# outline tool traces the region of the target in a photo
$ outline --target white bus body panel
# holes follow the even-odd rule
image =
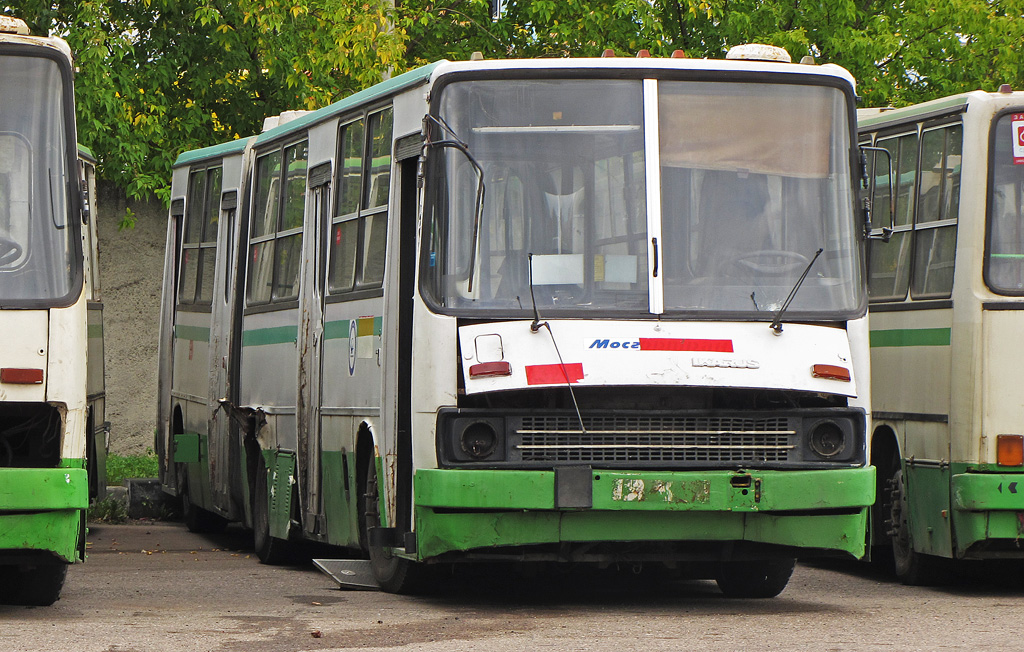
[[[528,321],[463,326],[459,330],[466,393],[564,385],[567,381],[560,368],[563,362],[572,384],[581,386],[652,385],[782,389],[857,396],[849,337],[844,329],[800,324],[784,324],[782,335],[776,335],[766,323],[708,322],[577,321],[550,321],[551,336],[545,327],[533,332]],[[510,363],[511,375],[473,377],[472,365],[501,361]],[[850,382],[813,376],[813,365],[835,365],[850,371]]]

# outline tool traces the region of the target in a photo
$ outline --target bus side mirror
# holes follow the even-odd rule
[[[888,149],[873,146],[861,145],[862,180],[865,190],[865,195],[863,201],[865,224],[865,238],[870,239],[876,239],[888,243],[895,228],[895,193],[892,154]],[[889,227],[881,227],[880,233],[872,233],[871,198],[869,193],[872,186],[868,174],[867,158],[865,154],[868,150],[875,153],[875,165],[871,168],[877,171],[877,155],[883,152],[888,162],[888,172],[886,176],[888,187],[889,209]],[[875,186],[877,187],[878,174],[874,173]]]

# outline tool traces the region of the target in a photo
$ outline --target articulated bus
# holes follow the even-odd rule
[[[386,81],[321,110],[285,116],[258,136],[181,154],[174,166],[162,313],[158,448],[165,491],[181,497],[188,525],[205,530],[238,520],[252,528],[259,558],[277,562],[303,539],[365,551],[379,586],[396,593],[421,587],[454,562],[499,561],[664,564],[716,580],[727,595],[769,597],[784,590],[797,554],[863,555],[876,478],[865,457],[870,414],[864,218],[857,189],[864,175],[856,135],[854,79],[838,66],[750,60],[743,48],[732,59],[620,58],[438,62]]]
[[[104,418],[102,324],[102,305],[98,302],[96,228],[88,208],[95,189],[95,160],[88,150],[77,147],[71,51],[61,38],[31,36],[23,21],[0,16],[0,334],[4,343],[0,350],[0,601],[40,605],[52,604],[59,597],[69,563],[84,559],[86,511],[91,497],[101,497],[106,485],[102,477],[108,431]]]
[[[1024,330],[1024,94],[1004,88],[994,93],[977,91],[895,110],[861,110],[861,142],[886,150],[872,153],[873,228],[892,233],[887,242],[873,240],[869,249],[870,334],[874,427],[871,438],[871,459],[879,474],[879,499],[872,526],[874,543],[892,545],[897,575],[908,584],[928,583],[942,570],[939,559],[1024,559],[1024,404],[1018,386],[1024,355],[1019,336]]]

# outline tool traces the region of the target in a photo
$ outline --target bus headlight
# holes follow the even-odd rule
[[[824,420],[812,425],[808,439],[808,443],[812,451],[821,457],[832,458],[841,454],[846,448],[846,434],[843,428],[833,420]]]
[[[491,456],[497,447],[498,437],[496,430],[491,424],[485,421],[476,421],[465,427],[460,436],[460,442],[462,451],[471,458],[475,460],[482,460]]]

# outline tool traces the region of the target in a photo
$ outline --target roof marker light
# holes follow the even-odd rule
[[[677,59],[684,58],[688,58],[684,50],[679,49],[672,51],[671,58]]]
[[[7,33],[21,35],[30,35],[30,31],[24,20],[8,16],[0,15],[0,33]]]
[[[642,49],[637,52],[637,58],[648,58],[651,56],[649,50],[645,49]]]
[[[1007,94],[1012,93],[1012,86],[1009,84],[1002,84],[999,88],[999,93]]]
[[[726,60],[771,61],[785,63],[791,63],[792,59],[786,50],[779,47],[762,44],[751,43],[749,44],[738,45],[731,48],[726,55]]]
[[[601,55],[602,58],[612,58],[616,56],[614,50],[610,48],[608,48],[603,51]]]
[[[483,52],[479,51],[474,51],[470,56],[469,61],[480,61],[484,60]]]

